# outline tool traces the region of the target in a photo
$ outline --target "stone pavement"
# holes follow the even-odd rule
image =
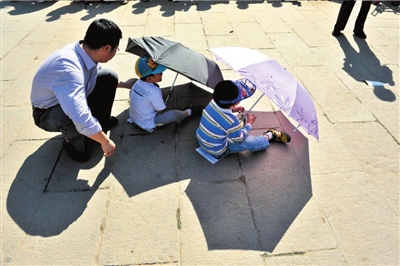
[[[131,1],[127,5],[94,3],[85,9],[82,3],[66,1],[40,3],[2,1],[1,6],[1,221],[1,265],[399,265],[399,11],[387,1],[372,7],[364,29],[369,38],[362,40],[352,35],[352,28],[361,3],[356,5],[343,36],[336,38],[331,35],[340,4],[334,1],[272,2],[203,2]],[[117,145],[117,153],[105,160],[98,149],[91,161],[81,164],[71,161],[62,149],[61,135],[41,131],[33,125],[29,98],[31,80],[40,63],[54,50],[82,38],[90,22],[102,16],[116,22],[124,33],[117,56],[104,66],[116,70],[122,81],[134,76],[134,62],[137,57],[123,51],[129,37],[160,36],[179,42],[215,60],[207,49],[224,46],[241,46],[256,49],[277,60],[298,78],[312,96],[318,113],[321,141],[305,136],[302,130],[295,132],[291,143],[286,145],[273,144],[266,152],[230,156],[213,165],[194,151],[197,146],[194,134],[199,118],[162,128],[151,134],[145,134],[127,123],[128,90],[119,90],[113,111],[121,123],[109,133]],[[179,75],[169,107],[180,108],[190,103],[205,104],[211,99],[210,91]],[[259,134],[272,125],[291,132],[293,124],[268,99],[264,98],[253,108],[258,117],[253,133]],[[174,72],[166,71],[161,87],[168,87],[175,76]],[[220,63],[225,79],[238,78],[236,74]],[[387,86],[368,86],[363,80],[382,81]],[[243,102],[248,109],[257,97],[253,97]]]

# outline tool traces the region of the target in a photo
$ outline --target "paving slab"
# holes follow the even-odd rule
[[[2,239],[8,239],[2,242],[1,262],[7,265],[15,265],[22,246],[35,218],[36,212],[40,205],[41,198],[50,174],[60,150],[54,145],[54,141],[16,141],[10,148],[8,153],[3,155],[1,159],[2,169],[1,194],[2,210],[1,215],[2,233]],[[61,206],[56,205],[58,209]]]
[[[1,156],[7,155],[8,150],[12,145],[18,136],[20,132],[24,130],[25,125],[31,122],[31,113],[32,107],[21,106],[19,107],[2,107],[2,111],[1,122],[2,126],[1,149]]]
[[[276,47],[287,61],[292,67],[296,66],[319,65],[322,63],[317,56],[310,51],[310,49],[306,43],[296,34],[291,31],[287,33],[273,33],[268,35],[271,39]]]
[[[383,197],[387,202],[394,212],[394,214],[398,216],[399,212],[399,188],[398,184],[399,178],[398,171],[400,163],[396,156],[398,156],[400,151],[399,147],[393,143],[395,142],[392,136],[385,130],[380,123],[364,123],[360,124],[351,124],[353,125],[342,124],[337,126],[339,132],[341,132],[343,136],[346,136],[346,142],[349,147],[361,166],[363,167],[365,173],[371,181],[381,193]],[[383,148],[380,141],[373,141],[369,142],[370,137],[368,133],[370,130],[377,132],[380,136],[381,141],[391,142],[395,145],[390,145]],[[348,133],[352,131],[352,135]]]
[[[309,66],[296,68],[296,72],[301,81],[309,90],[312,96],[320,105],[328,119],[333,123],[340,122],[369,121],[373,121],[376,119],[359,101],[347,88],[341,81],[339,77],[333,73],[332,73],[330,69],[324,66]],[[346,105],[342,105],[343,101],[346,101]],[[352,116],[345,115],[350,113]]]
[[[52,264],[55,262],[62,265],[72,264],[79,265],[89,265],[94,263],[94,259],[98,248],[104,215],[104,209],[98,206],[104,206],[109,192],[104,190],[99,190],[94,194],[90,192],[54,193],[47,193],[39,200],[39,207],[36,211],[31,227],[28,232],[28,236],[24,240],[24,244],[18,255],[16,265],[43,264]]]
[[[150,190],[144,191],[142,194],[122,200],[115,197],[111,197],[107,205],[105,222],[102,228],[103,233],[101,246],[96,264],[105,265],[113,264],[126,265],[161,264],[177,263],[179,259],[179,238],[177,221],[178,197],[178,183],[172,183],[167,185]],[[129,178],[134,178],[138,176],[133,172]],[[143,176],[144,180],[149,177]],[[118,253],[118,257],[114,256]]]
[[[205,32],[206,35],[227,35],[233,30],[231,25],[225,13],[221,12],[221,14],[220,12],[216,18],[215,13],[202,13],[200,14]]]
[[[400,139],[399,116],[399,112],[394,111],[399,109],[399,102],[396,98],[396,93],[391,88],[379,87],[368,87],[355,91],[356,97],[361,101],[383,126],[394,138],[398,140]]]
[[[345,173],[343,174],[330,174],[324,176],[325,181],[325,185],[320,187],[314,187],[314,194],[326,214],[341,247],[344,251],[349,263],[353,265],[362,264],[374,265],[379,264],[383,261],[388,265],[396,265],[399,259],[398,252],[398,219],[389,208],[385,200],[376,192],[376,188],[372,183],[369,177],[363,173]],[[380,239],[385,239],[385,244],[380,244]],[[338,197],[342,198],[339,202]]]
[[[282,20],[272,9],[265,9],[265,11],[256,10],[252,11],[252,15],[262,28],[267,35],[270,33],[285,32],[290,32],[291,30],[287,23]]]
[[[37,70],[40,65],[40,60],[35,60],[27,66],[20,75],[22,78],[13,79],[9,81],[7,85],[2,87],[4,90],[2,94],[2,99],[3,107],[13,107],[28,106],[31,104],[30,99],[30,92],[31,88],[32,80]],[[9,71],[10,70],[5,70],[4,73]]]
[[[185,43],[185,46],[194,51],[206,50],[209,48],[207,44],[203,29],[203,27],[201,23],[197,23],[199,24],[175,24],[175,41],[181,43]]]
[[[181,240],[182,244],[181,251],[181,258],[182,264],[195,265],[264,265],[263,259],[260,251],[254,250],[233,250],[230,248],[226,249],[227,246],[235,247],[254,246],[259,249],[258,243],[253,240],[258,237],[251,218],[250,207],[248,206],[244,189],[244,185],[241,181],[204,183],[194,185],[191,180],[185,180],[180,182],[180,194]],[[231,218],[232,212],[236,214],[234,219]]]
[[[264,31],[257,22],[235,22],[231,24],[235,33],[238,37],[241,46],[251,48],[272,48],[274,47],[272,42],[267,36]]]

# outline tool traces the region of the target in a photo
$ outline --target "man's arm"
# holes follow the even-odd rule
[[[115,143],[110,139],[108,137],[103,131],[101,131],[97,133],[88,137],[101,144],[102,149],[105,157],[109,157],[109,156],[113,155],[116,147]]]

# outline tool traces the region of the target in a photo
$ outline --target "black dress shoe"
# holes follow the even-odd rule
[[[366,39],[367,38],[366,34],[362,31],[354,31],[354,35],[355,35],[360,38],[362,39]]]
[[[71,143],[67,142],[64,138],[63,147],[64,149],[68,154],[72,160],[79,162],[86,162],[90,159],[90,155],[88,151],[87,150],[81,151],[76,150]]]
[[[339,31],[334,31],[336,30],[332,31],[332,35],[336,37],[341,35],[342,33]]]

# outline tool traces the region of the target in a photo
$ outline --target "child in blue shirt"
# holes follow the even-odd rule
[[[258,116],[247,114],[244,126],[234,113],[240,112],[244,112],[244,107],[239,106],[240,101],[249,97],[255,93],[255,86],[248,79],[233,81],[227,80],[219,82],[214,90],[212,100],[203,111],[199,127],[196,132],[196,136],[201,148],[216,158],[219,159],[230,154],[245,151],[247,150],[251,152],[266,150],[269,146],[271,141],[275,141],[284,143],[290,142],[291,138],[289,134],[283,131],[279,131],[273,128],[269,128],[263,135],[255,137],[249,134],[253,124]]]

